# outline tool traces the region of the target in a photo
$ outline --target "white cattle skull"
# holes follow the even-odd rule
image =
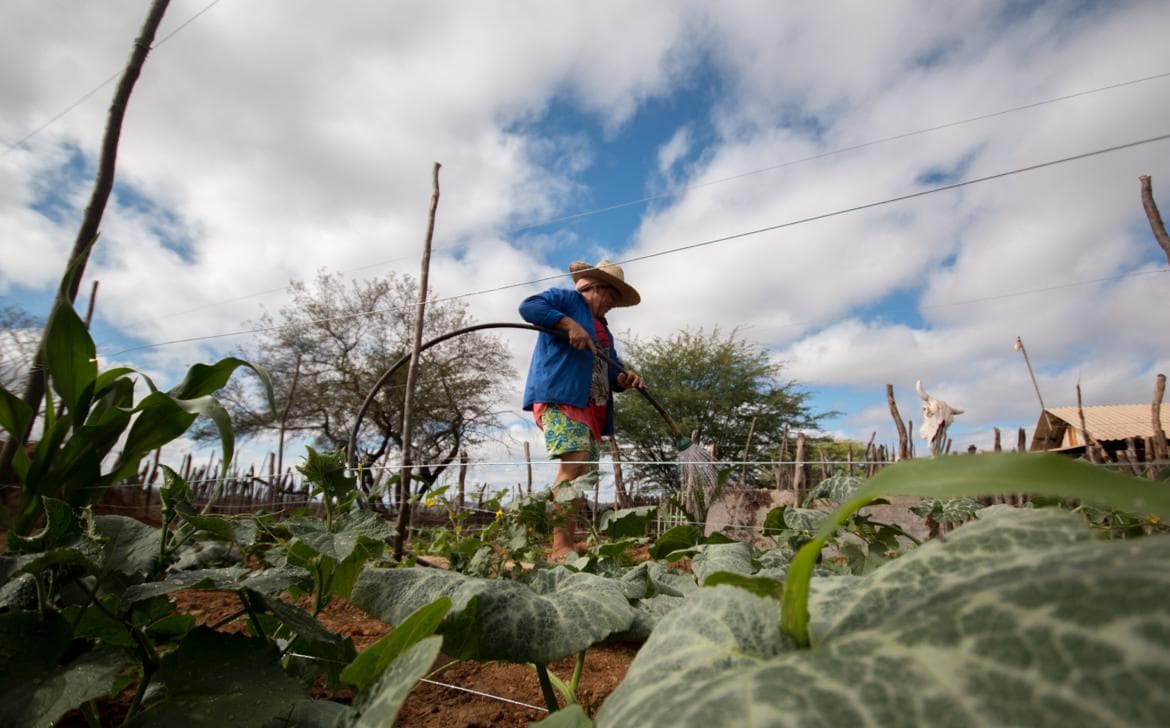
[[[924,402],[922,407],[923,419],[919,432],[920,436],[930,444],[932,454],[937,455],[941,453],[946,441],[946,430],[954,420],[955,416],[963,413],[962,409],[955,408],[944,401],[928,395],[922,387],[921,381],[916,381],[916,389],[918,394]]]

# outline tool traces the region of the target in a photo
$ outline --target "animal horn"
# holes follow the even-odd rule
[[[916,390],[921,399],[925,401],[929,401],[929,397],[922,387],[920,379],[916,383]]]

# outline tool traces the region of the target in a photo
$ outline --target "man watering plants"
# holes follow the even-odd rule
[[[531,360],[524,393],[524,409],[532,411],[539,427],[543,430],[548,457],[560,460],[553,492],[590,471],[599,459],[601,438],[613,432],[613,393],[644,386],[637,374],[628,371],[620,372],[595,352],[600,351],[620,365],[605,316],[611,309],[639,304],[641,295],[625,281],[622,267],[605,259],[594,265],[577,261],[568,266],[576,289],[554,288],[526,298],[518,309],[523,319],[532,324],[562,332],[562,336],[540,332]],[[583,500],[578,497],[553,531],[551,561],[561,561],[574,549],[574,531]]]

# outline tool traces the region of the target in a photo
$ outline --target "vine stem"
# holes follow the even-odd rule
[[[583,672],[585,662],[586,650],[584,649],[578,653],[573,673],[569,684],[569,688],[575,700],[579,685]]]
[[[549,673],[545,664],[541,663],[534,663],[543,696],[550,713],[558,711],[560,707],[549,677]]]

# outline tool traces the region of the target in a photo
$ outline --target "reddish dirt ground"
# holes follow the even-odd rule
[[[441,655],[434,668],[444,668],[429,678],[433,682],[419,683],[401,708],[396,726],[430,728],[457,728],[487,726],[524,726],[547,716],[535,672],[529,666],[509,663],[464,661],[453,662]],[[623,678],[638,648],[637,644],[613,643],[592,646],[587,652],[585,668],[578,692],[578,700],[590,715],[594,714],[602,702]],[[391,630],[386,624],[369,616],[346,600],[334,599],[318,618],[329,629],[351,637],[360,652]],[[204,590],[183,590],[171,595],[180,611],[194,616],[198,624],[214,625],[240,609],[236,593]],[[104,725],[120,725],[128,706],[129,693],[98,704]],[[570,657],[548,667],[566,680],[572,673],[575,659]],[[61,728],[82,728],[86,725],[80,714],[73,712],[56,724]],[[348,703],[353,697],[348,691],[333,693],[315,689],[314,696]],[[221,627],[224,631],[242,631],[245,627],[240,619]]]

